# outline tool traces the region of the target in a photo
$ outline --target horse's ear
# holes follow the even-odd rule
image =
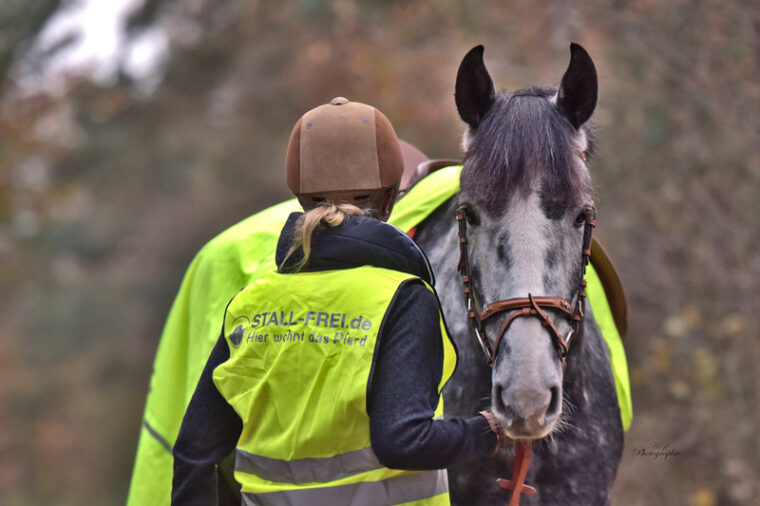
[[[571,60],[559,87],[557,98],[557,105],[562,113],[577,130],[582,125],[591,117],[596,105],[598,90],[597,73],[592,59],[583,47],[572,42],[570,46],[571,54]]]
[[[460,117],[472,128],[476,128],[493,104],[495,97],[493,82],[484,64],[483,59],[484,45],[478,45],[467,53],[461,63],[457,73],[455,89],[455,101]]]

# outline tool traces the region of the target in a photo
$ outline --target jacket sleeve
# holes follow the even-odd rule
[[[483,415],[443,420],[433,420],[435,408],[438,402],[437,388],[442,375],[443,353],[439,320],[439,306],[435,295],[426,287],[418,282],[401,286],[388,312],[381,335],[368,393],[368,405],[372,448],[383,465],[393,468],[420,470],[445,468],[456,462],[487,456],[498,442]]]
[[[210,355],[184,417],[173,451],[174,461],[174,471],[171,502],[172,506],[206,506],[218,504],[218,488],[216,466],[234,449],[242,431],[242,420],[216,389],[212,377],[214,369],[229,358],[229,349],[225,338],[221,335]]]

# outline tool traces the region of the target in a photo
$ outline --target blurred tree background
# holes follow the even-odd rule
[[[2,0],[0,10],[0,505],[116,505],[124,503],[153,356],[162,324],[185,269],[196,251],[216,233],[258,210],[288,197],[283,175],[285,147],[292,123],[305,111],[338,95],[375,104],[391,118],[401,136],[435,157],[460,157],[459,137],[463,129],[453,103],[454,76],[463,54],[478,42],[486,45],[486,62],[498,86],[511,88],[557,83],[568,62],[570,40],[583,44],[595,59],[600,79],[598,153],[592,164],[600,211],[599,234],[619,267],[630,298],[630,331],[626,342],[633,385],[635,415],[616,483],[615,505],[755,505],[760,492],[760,330],[757,318],[760,299],[760,4],[755,0],[590,0],[582,3],[557,0],[397,0],[384,2],[365,0],[117,0]],[[660,444],[680,452],[667,459],[636,456],[634,450]],[[87,58],[94,47],[102,57]]]

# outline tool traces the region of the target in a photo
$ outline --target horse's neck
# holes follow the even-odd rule
[[[594,317],[593,311],[587,299],[583,326],[583,331],[569,353],[563,387],[565,394],[572,405],[567,421],[575,426],[585,426],[602,424],[606,426],[604,431],[610,434],[622,433],[620,417],[616,391],[610,363],[609,351]],[[613,416],[599,417],[600,413],[609,413],[613,411],[617,414]]]
[[[547,504],[608,504],[612,486],[623,449],[623,433],[613,376],[611,371],[608,350],[587,300],[583,332],[569,353],[567,368],[563,381],[564,401],[561,427],[554,431],[551,437],[534,446],[538,458],[531,477]],[[578,466],[577,462],[583,462],[584,466]]]

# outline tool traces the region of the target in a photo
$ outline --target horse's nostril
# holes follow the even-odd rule
[[[495,385],[493,394],[492,403],[495,410],[500,411],[505,411],[505,406],[503,398],[503,388],[499,385]]]
[[[560,408],[560,404],[561,398],[559,388],[555,386],[550,388],[551,398],[549,406],[545,415],[550,418],[556,415]]]
[[[505,417],[505,422],[510,426],[513,422],[513,421],[521,419],[521,416],[514,407],[505,400],[505,392],[503,386],[499,385],[495,385],[494,388],[492,402],[492,409]]]

